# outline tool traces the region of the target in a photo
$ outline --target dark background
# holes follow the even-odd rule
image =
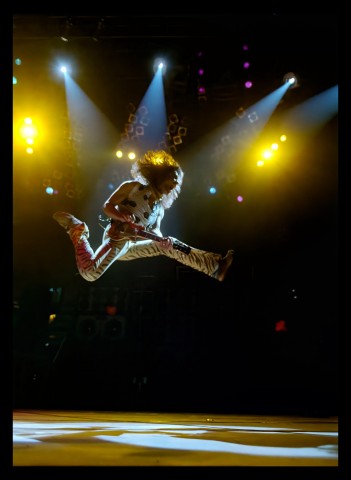
[[[300,79],[299,88],[288,91],[271,120],[272,130],[279,115],[338,83],[336,14],[185,14],[85,16],[44,15],[13,15],[13,57],[25,59],[17,75],[22,80],[14,89],[14,117],[29,108],[47,111],[46,127],[56,127],[56,134],[38,155],[38,163],[24,166],[22,152],[15,146],[13,177],[13,276],[14,407],[123,410],[259,412],[329,415],[337,414],[338,322],[337,228],[338,224],[338,124],[336,116],[313,135],[293,158],[295,168],[262,178],[253,188],[245,169],[238,167],[234,183],[225,177],[217,197],[209,196],[204,186],[216,178],[216,169],[205,157],[203,165],[192,163],[192,156],[208,133],[235,115],[237,108],[247,108],[280,86],[285,73],[295,70]],[[62,86],[48,68],[56,55],[66,54],[80,66],[74,79],[119,132],[124,128],[130,103],[138,105],[152,78],[152,59],[162,53],[172,58],[173,66],[165,81],[166,108],[180,116],[189,131],[176,155],[185,172],[182,194],[164,219],[162,231],[200,248],[225,253],[229,247],[235,250],[235,259],[226,281],[221,283],[163,257],[115,264],[94,284],[86,283],[76,272],[73,248],[62,230],[50,217],[57,210],[68,210],[88,222],[94,249],[99,245],[102,229],[97,225],[102,203],[109,193],[103,174],[105,145],[101,145],[101,162],[90,168],[102,176],[88,175],[82,163],[67,168],[67,158],[72,156],[62,108]],[[73,183],[73,197],[63,194],[50,197],[43,190],[43,179],[56,168]],[[247,92],[243,87],[242,43],[248,42],[254,88]],[[200,49],[203,53],[207,100],[198,99],[197,88]],[[230,189],[247,192],[247,201],[243,205],[228,201]],[[125,177],[123,167],[112,170],[117,183]],[[67,44],[59,38],[69,22]],[[56,319],[49,324],[49,314],[56,313]],[[275,329],[284,320],[285,331]],[[80,153],[84,155],[84,137]]]

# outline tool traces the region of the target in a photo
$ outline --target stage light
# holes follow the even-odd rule
[[[137,126],[135,130],[137,136],[141,136],[144,135],[144,127],[142,126]]]
[[[178,115],[176,114],[172,114],[170,115],[169,116],[169,121],[171,124],[174,123],[178,123],[179,121]]]
[[[153,68],[154,72],[154,73],[161,72],[163,76],[164,74],[165,76],[167,66],[165,60],[162,58],[159,58],[155,59]]]
[[[28,117],[26,118],[25,118],[22,125],[19,130],[19,132],[21,136],[27,145],[34,145],[34,138],[38,136],[38,130],[36,126],[33,124],[32,118]],[[26,150],[27,154],[33,154],[35,149],[31,148],[33,147],[27,146]]]
[[[140,120],[140,124],[144,126],[148,126],[150,122],[150,118],[146,116],[142,117]]]
[[[59,35],[62,41],[67,42],[69,41],[69,35],[73,26],[73,23],[71,18],[69,17],[70,18],[66,18],[64,22],[61,24],[60,29],[60,33]]]
[[[271,159],[273,154],[272,153],[270,150],[265,150],[262,155],[264,159],[265,158],[267,160]]]
[[[144,105],[138,108],[138,113],[143,117],[147,115],[148,113],[148,109]],[[131,113],[133,113],[132,111]]]
[[[256,111],[251,112],[248,116],[248,119],[250,123],[254,123],[254,122],[258,121],[259,117]]]
[[[169,127],[169,132],[172,134],[176,133],[177,129],[178,129],[177,124],[170,124]]]
[[[297,88],[299,85],[298,79],[296,75],[294,73],[290,72],[286,74],[285,74],[283,78],[283,84],[285,83],[289,83],[290,86],[289,87],[290,89]]]
[[[245,116],[246,112],[244,108],[243,107],[239,107],[236,112],[236,116],[239,118],[243,118]]]
[[[132,114],[130,114],[128,120],[128,122],[133,123],[137,123],[138,117],[136,115]]]

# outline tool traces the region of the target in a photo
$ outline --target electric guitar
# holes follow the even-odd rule
[[[107,233],[108,236],[115,240],[138,238],[136,237],[150,239],[159,242],[165,238],[156,234],[144,229],[144,227],[135,224],[130,222],[123,222],[111,221],[111,226]],[[173,248],[182,252],[188,255],[191,251],[191,247],[178,241],[173,240]]]

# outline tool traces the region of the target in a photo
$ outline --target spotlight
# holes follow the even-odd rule
[[[156,58],[154,62],[153,67],[154,73],[161,72],[163,76],[164,74],[165,76],[167,66],[165,60],[162,58]]]
[[[67,73],[67,67],[65,66],[61,66],[60,69],[61,72],[63,73]]]
[[[296,75],[294,73],[290,72],[286,74],[285,74],[283,78],[283,83],[289,83],[290,86],[289,87],[290,89],[297,88],[299,85],[298,79]]]

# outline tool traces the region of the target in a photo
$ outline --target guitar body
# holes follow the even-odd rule
[[[111,221],[111,225],[107,233],[109,237],[115,240],[129,239],[135,240],[145,238],[150,239],[154,241],[161,242],[164,238],[144,229],[144,227],[137,225],[132,223],[124,222]],[[182,252],[188,255],[191,251],[191,247],[178,241],[173,240],[173,248]]]

